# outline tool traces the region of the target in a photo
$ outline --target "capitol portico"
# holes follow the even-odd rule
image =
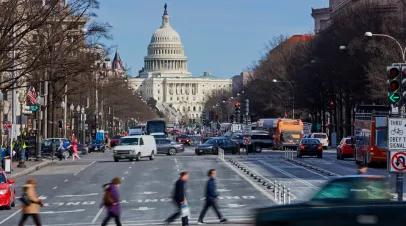
[[[151,97],[157,101],[157,108],[165,114],[171,122],[177,122],[184,116],[192,120],[200,118],[205,103],[211,94],[221,90],[226,90],[231,91],[232,87],[232,80],[216,78],[206,71],[203,76],[197,77],[192,77],[192,73],[188,72],[188,60],[184,53],[184,49],[179,34],[169,25],[169,17],[166,6],[162,19],[162,24],[160,28],[155,31],[148,46],[148,54],[144,59],[144,66],[137,77],[130,78],[130,83],[135,90],[139,92],[144,100],[149,100]]]

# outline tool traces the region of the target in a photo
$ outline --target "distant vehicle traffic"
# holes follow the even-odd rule
[[[184,145],[180,143],[175,142],[169,139],[158,139],[160,138],[156,139],[157,148],[158,152],[156,153],[160,154],[175,155],[180,152],[184,152]]]
[[[257,209],[255,217],[255,225],[259,226],[278,225],[293,225],[297,226],[322,225],[332,225],[336,226],[349,225],[374,225],[378,226],[401,225],[405,222],[406,202],[391,201],[394,197],[390,193],[389,184],[386,178],[379,176],[347,176],[334,179],[326,183],[309,201],[287,205],[280,205]]]
[[[312,133],[310,137],[308,138],[311,138],[318,139],[321,143],[324,149],[328,149],[329,144],[328,135],[325,133]]]
[[[121,138],[122,137],[124,136],[116,135],[118,136],[113,136],[110,142],[110,146],[113,147],[115,147],[119,142]]]
[[[152,133],[149,135],[151,135],[156,139],[165,139],[166,138],[166,134],[164,133]]]
[[[151,120],[147,121],[146,126],[146,135],[151,135],[151,133],[164,133],[164,135],[167,131],[166,130],[166,121],[162,119],[158,119],[156,120]]]
[[[322,158],[323,152],[323,148],[321,143],[318,139],[310,138],[306,138],[302,139],[297,150],[297,157],[300,158],[303,156],[317,156],[317,158]]]
[[[352,143],[352,138],[350,137],[346,137],[348,138],[343,138],[340,143],[337,147],[337,159],[342,160],[345,158],[354,158],[354,154],[355,152],[354,147],[355,149],[355,144]]]
[[[157,149],[155,140],[153,136],[147,135],[140,135],[138,136],[132,136],[122,137],[118,145],[114,147],[113,152],[114,153],[113,157],[115,162],[117,162],[121,159],[128,159],[131,161],[135,160],[139,162],[141,158],[149,158],[150,160],[154,160]]]
[[[128,129],[128,134],[129,136],[142,135],[146,132],[144,132],[145,127],[143,126],[135,126]]]
[[[104,141],[102,140],[95,140],[91,141],[88,145],[88,153],[95,152],[100,152],[104,153],[105,152],[105,148]]]
[[[230,153],[235,154],[239,152],[239,146],[237,143],[226,137],[214,137],[207,141],[203,144],[199,145],[195,148],[195,153],[196,155],[209,154],[218,155],[219,148],[223,149],[226,154],[226,152]]]
[[[191,143],[191,137],[187,135],[183,134],[181,135],[179,135],[176,139],[177,142],[189,145],[190,147]]]

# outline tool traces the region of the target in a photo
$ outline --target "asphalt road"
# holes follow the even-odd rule
[[[21,195],[21,187],[28,178],[36,178],[38,182],[37,193],[44,201],[45,205],[41,210],[41,218],[44,226],[90,225],[100,225],[105,213],[104,209],[99,208],[103,193],[102,185],[109,182],[114,177],[119,177],[123,180],[120,187],[123,225],[158,225],[175,210],[170,198],[174,183],[181,171],[190,171],[190,179],[188,183],[187,199],[191,208],[191,223],[196,222],[204,201],[204,195],[207,171],[211,168],[217,169],[218,175],[217,186],[222,198],[219,202],[223,215],[234,225],[251,221],[252,209],[269,205],[275,205],[266,191],[248,180],[239,174],[225,162],[212,155],[195,156],[193,147],[188,147],[185,153],[181,153],[175,156],[158,155],[154,161],[144,160],[137,162],[122,161],[117,163],[113,161],[111,152],[101,153],[92,153],[77,161],[59,161],[28,176],[20,178],[16,181],[17,195]],[[18,206],[9,210],[0,210],[0,225],[16,226],[21,216],[20,203],[16,201]],[[206,216],[205,221],[216,223],[218,219],[211,210]],[[31,221],[26,225],[32,225]]]

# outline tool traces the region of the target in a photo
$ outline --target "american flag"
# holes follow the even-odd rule
[[[29,101],[31,105],[36,105],[37,101],[36,99],[37,95],[37,94],[34,87],[30,87],[27,93],[27,97],[28,97],[30,101]]]

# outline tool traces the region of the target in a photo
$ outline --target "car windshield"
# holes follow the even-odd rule
[[[103,141],[99,140],[95,140],[91,141],[91,144],[103,144]]]
[[[138,145],[138,138],[121,138],[119,144],[117,145],[121,146],[136,145]]]
[[[350,144],[351,146],[351,139],[345,139],[345,143],[344,141],[345,144]]]
[[[325,134],[314,134],[314,138],[321,139],[327,139],[327,135]]]
[[[320,144],[320,141],[317,139],[302,139],[302,142],[300,143],[305,144]]]
[[[0,183],[6,183],[6,179],[3,173],[1,173],[0,176]]]
[[[211,139],[207,141],[206,140],[205,144],[212,144],[210,145],[216,144],[216,141],[213,139]]]

